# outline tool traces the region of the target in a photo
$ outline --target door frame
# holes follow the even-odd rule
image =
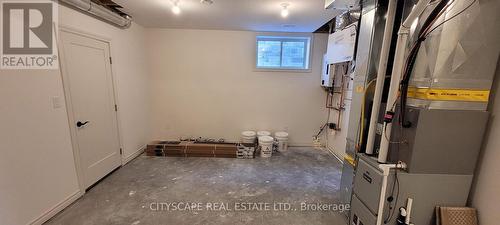
[[[77,130],[74,124],[75,118],[74,114],[70,87],[68,78],[69,76],[65,63],[65,54],[63,50],[63,44],[61,32],[65,32],[70,33],[84,37],[93,39],[104,42],[108,44],[110,57],[112,57],[112,40],[111,38],[95,34],[65,25],[59,25],[57,31],[56,35],[59,57],[59,63],[66,106],[66,109],[68,117],[68,121],[73,151],[73,155],[75,162],[76,173],[80,191],[82,194],[86,192],[83,167],[82,167],[80,155],[80,150],[78,146]],[[116,83],[116,79],[113,66],[115,64],[110,63],[113,97],[113,103],[119,107]],[[123,152],[123,143],[120,119],[120,112],[118,109],[115,113],[116,125],[117,123],[118,140],[121,153]],[[123,154],[120,154],[121,167],[124,163]]]

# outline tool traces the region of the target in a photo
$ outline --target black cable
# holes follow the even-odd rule
[[[314,136],[317,140],[319,136],[329,124],[331,112],[331,109],[327,108],[328,110],[328,114],[326,123],[321,127],[319,133],[318,131],[317,135]]]
[[[453,19],[467,10],[471,7],[472,7],[472,5],[478,0],[473,0],[470,4],[459,12],[437,25],[426,34],[426,37],[435,30],[439,27],[446,23],[447,22]]]
[[[418,35],[418,38],[409,54],[403,75],[403,78],[400,85],[401,93],[401,114],[400,121],[403,127],[409,127],[411,124],[405,120],[406,118],[406,105],[408,90],[409,82],[411,78],[411,74],[421,45],[427,36],[423,34],[432,26],[435,21],[440,15],[445,7],[447,7],[449,0],[443,0],[439,2],[429,15],[423,24],[421,29]]]
[[[447,0],[443,0],[436,6],[427,19],[422,27],[417,40],[414,47],[410,53],[408,57],[407,64],[405,68],[404,74],[404,78],[401,83],[400,90],[401,88],[401,116],[400,121],[404,127],[408,127],[412,125],[405,120],[406,114],[406,106],[407,98],[409,83],[412,71],[422,42],[426,39],[429,34],[447,22],[455,18],[470,8],[478,0],[473,0],[468,6],[461,10],[457,13],[444,21],[440,23],[433,28],[431,30],[427,31],[432,25],[438,17],[442,14],[444,9],[450,5],[448,5],[449,1]]]
[[[410,79],[411,78],[410,74],[411,74],[416,61],[416,57],[418,56],[418,51],[420,47],[423,40],[422,41],[418,40],[410,55],[409,56],[409,60],[405,72],[407,75],[402,81],[401,87],[402,85],[401,96],[401,102],[400,107],[401,107],[400,111],[401,115],[400,120],[403,127],[408,127],[409,123],[405,120],[406,114],[406,106],[408,91]]]
[[[400,190],[400,186],[397,171],[399,170],[395,169],[395,174],[394,172],[395,178],[395,182],[394,180],[393,185],[391,193],[391,197],[394,196],[394,191],[397,183],[397,188],[396,197],[393,202],[394,202],[394,204],[392,208],[390,213],[384,222],[384,224],[386,224],[392,220],[397,204],[399,197]]]
[[[387,223],[391,218],[392,220],[392,216],[394,211],[394,207],[390,206],[392,205],[392,201],[389,203],[390,211],[387,217],[384,221],[384,224],[388,224]],[[394,194],[396,183],[396,179],[395,179],[392,186],[390,198],[391,198],[395,195]]]
[[[319,136],[324,130],[328,124],[329,123],[324,124],[320,129],[320,130],[315,137],[317,139]]]

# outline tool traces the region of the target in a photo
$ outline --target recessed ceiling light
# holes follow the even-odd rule
[[[281,12],[281,16],[284,18],[288,17],[289,13],[289,12],[288,8],[290,4],[288,3],[282,3],[281,5],[282,9]]]
[[[181,10],[178,4],[180,2],[178,1],[174,1],[173,3],[172,12],[177,15],[181,13]]]

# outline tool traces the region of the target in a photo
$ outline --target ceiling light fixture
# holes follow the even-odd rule
[[[172,12],[177,15],[181,13],[181,10],[178,4],[180,2],[178,1],[174,1],[173,3]]]
[[[284,18],[288,17],[289,13],[288,7],[291,5],[288,3],[282,3],[281,5],[282,9],[281,12],[281,16]]]
[[[213,4],[213,0],[200,0],[200,3],[209,5]]]

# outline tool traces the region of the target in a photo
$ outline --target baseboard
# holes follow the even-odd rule
[[[328,150],[339,162],[343,164],[344,163],[343,156],[342,158],[335,153],[334,149],[332,149],[332,148],[328,146],[329,147],[325,147],[327,148],[327,152]]]
[[[125,165],[143,153],[146,148],[147,145],[144,145],[137,150],[137,151],[130,155],[125,157],[122,162],[122,165]]]
[[[43,214],[34,220],[29,223],[31,225],[40,225],[44,223],[60,212],[74,202],[80,198],[83,194],[78,190],[59,203]]]
[[[306,143],[294,142],[290,142],[289,145],[291,147],[313,147],[312,141],[311,143]]]

